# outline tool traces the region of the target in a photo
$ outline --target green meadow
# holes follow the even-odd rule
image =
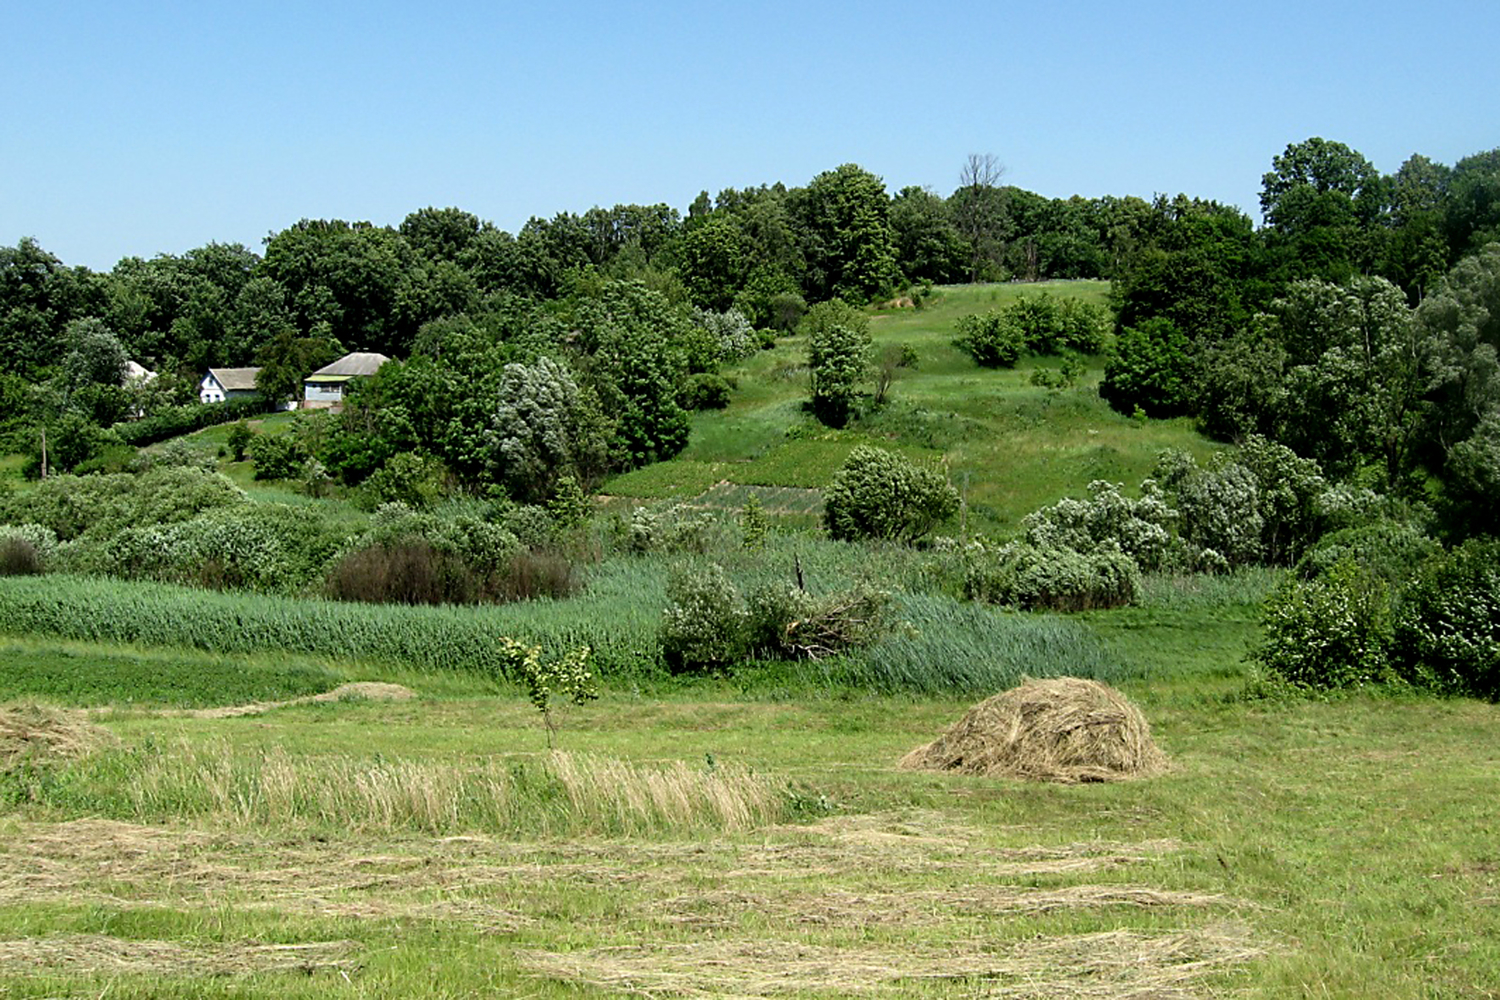
[[[822,488],[854,447],[872,442],[941,468],[965,495],[966,515],[944,531],[1006,538],[1029,512],[1105,478],[1133,491],[1166,447],[1205,457],[1216,448],[1185,422],[1133,420],[1099,401],[1100,357],[1069,390],[1032,386],[1033,357],[1012,370],[982,371],[952,343],[958,318],[1041,290],[1103,302],[1104,282],[938,289],[919,308],[882,308],[871,317],[876,348],[907,343],[919,362],[898,375],[888,404],[832,431],[806,415],[805,343],[790,336],[738,366],[729,407],[698,415],[682,456],[607,481],[597,542],[642,506],[680,501],[714,514],[698,548],[638,553],[600,543],[577,596],[477,608],[373,606],[54,574],[0,579],[0,1000],[15,998],[773,998],[1462,998],[1500,995],[1500,853],[1492,836],[1498,706],[1375,686],[1328,697],[1292,697],[1265,682],[1249,658],[1261,637],[1261,607],[1282,571],[1252,567],[1221,576],[1148,576],[1134,606],[1070,615],[1011,612],[958,599],[961,553],[830,541],[816,532]],[[1069,675],[1107,681],[1138,705],[1170,765],[1142,780],[1068,785],[899,769],[898,762],[988,696],[1030,678]],[[741,589],[802,579],[818,595],[870,582],[888,591],[900,626],[859,654],[805,662],[744,662],[696,677],[668,673],[656,651],[671,576],[712,559]],[[554,708],[550,731],[499,648],[502,635],[539,645],[551,656],[588,645],[600,697]],[[219,456],[225,426],[186,438],[259,501],[320,503]],[[752,497],[773,517],[763,549],[746,550],[735,517]],[[276,415],[261,430],[285,433],[293,418]]]
[[[1025,357],[1015,369],[982,370],[953,342],[959,317],[1003,307],[1023,295],[1049,294],[1104,304],[1109,284],[1098,280],[1017,285],[952,286],[935,289],[920,308],[896,307],[877,310],[870,321],[876,354],[889,345],[908,344],[917,356],[916,368],[899,370],[886,406],[872,409],[843,429],[819,425],[802,407],[807,397],[806,343],[803,337],[786,337],[729,372],[739,385],[727,409],[697,414],[688,448],[677,458],[613,478],[603,488],[611,496],[687,501],[705,496],[715,484],[812,489],[822,487],[858,444],[875,444],[942,467],[964,493],[973,530],[1001,534],[1013,532],[1024,515],[1065,495],[1082,495],[1090,480],[1105,479],[1135,488],[1150,472],[1161,450],[1180,447],[1203,459],[1215,448],[1184,421],[1139,421],[1112,411],[1097,395],[1104,359],[1089,359],[1086,373],[1072,389],[1053,390],[1029,384],[1035,366],[1057,367],[1057,358]],[[705,506],[724,507],[719,495],[709,495]]]

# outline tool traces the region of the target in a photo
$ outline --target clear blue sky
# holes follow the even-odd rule
[[[0,31],[0,244],[31,236],[68,263],[108,270],[121,256],[179,253],[211,241],[244,243],[259,251],[263,237],[306,216],[395,224],[417,207],[457,205],[514,232],[530,217],[617,203],[667,203],[684,211],[698,191],[782,181],[793,186],[851,160],[882,177],[891,192],[914,183],[948,195],[969,152],[993,152],[1007,167],[1008,182],[1051,196],[1184,192],[1239,205],[1258,220],[1259,179],[1285,145],[1316,135],[1348,143],[1388,173],[1415,151],[1445,163],[1500,145],[1500,2],[1142,2],[825,4],[814,0],[744,4],[555,1],[551,4],[363,2],[64,2],[8,4]]]

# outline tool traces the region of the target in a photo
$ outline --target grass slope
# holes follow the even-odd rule
[[[837,431],[821,426],[802,410],[807,391],[806,338],[786,337],[730,372],[740,384],[727,410],[695,414],[690,444],[678,458],[610,479],[603,491],[613,496],[687,499],[699,496],[720,482],[743,486],[822,488],[856,445],[876,444],[943,467],[967,495],[973,529],[1009,534],[1026,514],[1065,495],[1082,495],[1089,480],[1103,478],[1135,487],[1165,448],[1185,448],[1203,459],[1214,447],[1184,420],[1140,422],[1113,412],[1096,394],[1104,359],[1089,358],[1087,373],[1075,388],[1056,392],[1028,384],[1033,368],[1057,365],[1057,359],[1027,358],[1014,370],[984,370],[952,343],[959,317],[1001,307],[1023,295],[1049,294],[1102,303],[1107,296],[1107,282],[1081,281],[1017,285],[961,286],[940,288],[923,309],[884,310],[872,316],[871,329],[877,352],[887,344],[909,344],[919,357],[916,371],[901,371],[888,405]],[[721,507],[726,498],[709,496],[704,503]]]

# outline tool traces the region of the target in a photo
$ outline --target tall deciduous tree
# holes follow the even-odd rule
[[[1264,175],[1260,202],[1265,222],[1271,231],[1271,243],[1287,276],[1343,280],[1364,269],[1379,256],[1380,223],[1388,198],[1382,177],[1365,157],[1344,144],[1316,137],[1289,145],[1283,153],[1273,158],[1272,170]]]
[[[803,283],[811,299],[820,300],[836,296],[864,302],[892,288],[897,276],[894,247],[889,222],[889,205],[882,180],[854,164],[848,164],[818,175],[801,194],[799,201],[807,269]]]
[[[948,203],[929,189],[910,185],[898,193],[891,203],[890,219],[899,267],[909,280],[949,283],[959,280],[966,274],[968,265],[965,243],[954,222]]]
[[[1005,256],[1004,235],[1007,223],[1006,192],[999,186],[1005,170],[994,154],[969,154],[960,174],[959,185],[949,200],[956,226],[968,245],[968,262],[969,280],[974,283],[987,277],[998,278],[1000,265]]]

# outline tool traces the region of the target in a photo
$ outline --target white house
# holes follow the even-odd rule
[[[210,368],[200,384],[199,398],[202,403],[224,402],[233,399],[251,398],[257,395],[256,380],[260,368]]]
[[[355,352],[345,356],[306,377],[303,382],[303,408],[322,408],[336,406],[343,403],[345,389],[352,379],[372,375],[390,359],[384,355],[372,352]]]

